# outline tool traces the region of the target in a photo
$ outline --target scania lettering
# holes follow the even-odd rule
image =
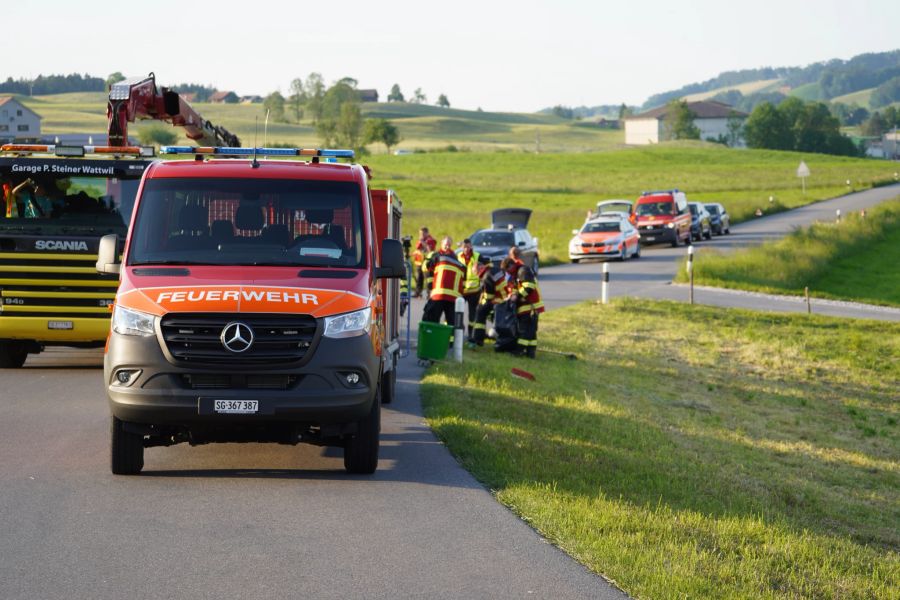
[[[400,228],[401,202],[391,191],[369,189],[369,172],[359,164],[329,163],[321,158],[353,156],[347,151],[256,148],[176,147],[165,152],[196,155],[199,160],[156,162],[145,171],[120,264],[117,235],[102,238],[96,270],[121,276],[104,363],[105,387],[111,411],[111,468],[115,474],[136,474],[143,469],[144,448],[182,443],[247,442],[306,443],[343,448],[345,470],[352,473],[371,473],[377,468],[381,404],[393,399],[399,348],[399,282],[404,270]],[[306,157],[310,160],[269,160],[270,155]]]

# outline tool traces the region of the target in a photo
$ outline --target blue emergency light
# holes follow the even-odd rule
[[[336,158],[354,158],[354,151],[347,149],[312,149],[290,148],[258,148],[236,147],[204,147],[182,146],[162,146],[159,154],[193,154],[197,155],[206,154],[225,156],[302,156]]]

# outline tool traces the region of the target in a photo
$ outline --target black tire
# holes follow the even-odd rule
[[[671,246],[675,248],[679,247],[681,244],[681,239],[680,234],[676,231],[673,230],[674,236],[674,238],[672,242],[671,241]],[[689,233],[689,237],[690,239],[690,235]]]
[[[0,368],[20,368],[24,365],[28,354],[26,342],[16,341],[7,341],[5,342],[0,342]]]
[[[126,424],[115,417],[111,417],[111,470],[113,474],[122,475],[135,475],[140,473],[144,465],[144,440],[143,435],[134,433],[126,430]]]
[[[710,240],[712,239],[712,229],[711,227],[706,231],[705,238],[705,239]]]
[[[346,441],[344,451],[344,465],[347,472],[353,474],[373,474],[377,468],[378,462],[380,424],[381,392],[379,384],[370,414],[358,422],[358,429],[356,434]]]
[[[640,243],[638,243],[634,255],[633,253],[633,258],[638,259],[641,257],[641,248]]]
[[[574,258],[572,260],[571,258],[571,263],[574,264],[579,264],[580,260],[581,259]]]
[[[621,262],[625,262],[627,259],[627,246],[623,243],[622,251],[620,257],[619,255],[618,260]]]
[[[391,370],[385,374],[383,381],[383,387],[381,395],[381,400],[382,404],[390,404],[394,400],[396,392],[396,373],[397,365],[396,358],[392,358],[393,365]]]

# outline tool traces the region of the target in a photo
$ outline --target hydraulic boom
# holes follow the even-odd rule
[[[136,118],[162,120],[185,129],[187,137],[202,146],[217,146],[240,147],[240,141],[237,136],[201,117],[182,96],[166,87],[157,87],[154,73],[150,72],[149,76],[126,79],[111,86],[108,103],[108,142],[110,146],[128,146],[128,123],[134,122]]]

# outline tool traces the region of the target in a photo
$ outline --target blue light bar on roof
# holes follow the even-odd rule
[[[345,149],[312,149],[290,148],[272,148],[220,147],[169,146],[162,146],[159,154],[208,154],[224,156],[300,156],[346,158],[354,158],[354,151]]]

